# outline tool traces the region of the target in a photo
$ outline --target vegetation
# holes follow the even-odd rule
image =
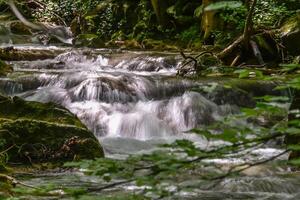
[[[178,71],[177,75],[195,79],[206,76],[238,77],[246,86],[236,86],[234,82],[223,87],[228,90],[235,89],[241,94],[248,94],[247,85],[249,79],[255,82],[275,80],[279,82],[274,89],[277,96],[266,94],[260,91],[260,85],[250,88],[256,92],[254,105],[243,108],[240,113],[228,116],[210,126],[196,127],[190,131],[201,136],[209,141],[224,141],[223,145],[203,148],[188,140],[178,140],[171,144],[162,145],[159,150],[147,154],[130,156],[124,159],[103,158],[103,151],[99,143],[81,122],[67,110],[54,104],[44,104],[24,101],[16,97],[12,98],[0,96],[0,197],[29,195],[44,196],[59,196],[92,199],[91,193],[103,193],[105,200],[110,198],[104,191],[124,185],[137,185],[136,194],[115,194],[112,199],[151,199],[176,198],[182,192],[192,191],[193,186],[185,183],[187,179],[200,181],[200,190],[217,186],[223,178],[238,176],[250,168],[270,162],[283,166],[292,166],[297,170],[300,165],[300,121],[299,117],[300,101],[300,78],[299,74],[300,64],[300,13],[300,2],[295,0],[246,0],[242,1],[186,0],[75,0],[34,0],[32,1],[17,1],[17,5],[25,17],[39,25],[46,22],[62,26],[69,26],[75,38],[73,45],[93,47],[112,47],[138,49],[176,50],[181,54],[183,61]],[[82,189],[62,188],[63,195],[54,193],[58,188],[54,186],[42,187],[34,187],[24,184],[9,176],[9,161],[30,164],[48,161],[64,162],[63,169],[79,169],[89,176],[100,178],[102,185],[95,187],[87,187]],[[242,158],[253,150],[273,141],[281,141],[280,147],[284,150],[268,159],[256,160],[241,164],[230,166],[226,169],[222,166],[207,161],[222,158]],[[6,61],[13,60],[31,60],[54,57],[53,52],[29,52],[29,54],[8,48],[1,48],[0,58]],[[21,24],[12,26],[20,35],[30,35],[36,31]],[[0,77],[12,72],[12,68],[5,62],[0,60]],[[208,85],[205,89],[197,87],[192,90],[210,93],[217,91],[213,85]],[[0,10],[9,13],[7,1],[0,1]],[[55,35],[50,28],[40,28],[49,35]],[[289,160],[282,161],[277,158],[290,153]],[[281,106],[285,103],[291,103],[289,112]],[[22,186],[14,188],[16,184]]]

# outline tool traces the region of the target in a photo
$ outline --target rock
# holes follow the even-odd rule
[[[280,57],[278,53],[276,43],[271,34],[267,33],[261,33],[254,36],[253,37],[253,41],[255,41],[260,51],[264,61],[269,61],[267,62],[274,61],[278,61],[278,60]]]
[[[245,91],[241,89],[237,88],[227,88],[220,85],[219,85],[206,95],[208,99],[212,100],[212,101],[218,105],[230,104],[231,105],[236,105],[240,107],[255,107],[255,101],[252,95]]]
[[[10,24],[10,29],[11,33],[19,35],[31,35],[31,33],[30,28],[29,28],[20,21],[12,21]]]
[[[282,90],[275,90],[275,87],[279,84],[274,81],[267,81],[259,80],[261,81],[255,80],[245,80],[241,81],[240,79],[234,79],[230,81],[227,84],[234,88],[238,88],[246,92],[252,96],[253,97],[261,97],[266,95],[277,96],[287,96],[286,91]]]
[[[53,50],[49,49],[25,49],[9,48],[11,49],[4,48],[0,48],[0,59],[7,61],[20,61],[29,60],[27,61],[37,60],[50,59],[55,57],[61,53],[62,53],[65,51],[58,49]]]
[[[8,98],[10,97],[0,96],[0,139],[4,139],[7,142],[5,148],[14,147],[8,152],[9,156],[9,161],[22,163],[27,162],[31,163],[48,162],[59,162],[82,159],[92,159],[104,156],[103,150],[95,136],[81,123],[79,119],[67,110],[59,106],[52,103],[45,104],[36,102],[27,102],[18,97]]]
[[[5,61],[0,60],[0,77],[3,76],[5,76],[9,73],[13,72],[13,68],[9,65],[4,62]]]
[[[299,47],[300,41],[300,12],[299,12],[294,16],[292,17],[284,23],[280,30],[280,35],[282,42],[285,47],[285,48],[291,55],[295,55],[296,56],[300,54],[300,45]]]

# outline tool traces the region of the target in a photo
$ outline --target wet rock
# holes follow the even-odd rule
[[[239,80],[233,80],[228,82],[227,85],[230,85],[231,87],[238,88],[248,93],[252,96],[255,97],[259,97],[267,95],[280,96],[286,96],[286,91],[276,90],[274,90],[277,85],[280,84],[273,81],[268,81],[248,80],[244,80],[242,81],[238,79]]]
[[[296,56],[300,54],[300,45],[299,47],[300,41],[300,12],[299,12],[294,16],[292,17],[281,27],[280,32],[280,36],[282,40],[283,45],[284,45],[286,50],[292,55],[296,55]]]
[[[11,47],[10,49],[6,48],[0,48],[0,59],[7,61],[18,61],[25,60],[29,61],[38,60],[42,60],[47,59],[54,58],[58,55],[63,52],[63,50],[55,49],[57,50],[45,49],[19,49]]]
[[[218,105],[226,105],[224,104],[236,105],[240,107],[254,107],[255,105],[255,101],[251,95],[245,91],[238,88],[228,88],[220,86],[217,86],[215,89],[207,94],[208,98]]]
[[[9,65],[3,61],[1,59],[0,61],[0,77],[3,76],[5,76],[9,73],[13,72],[13,68]]]
[[[6,148],[13,147],[9,152],[9,161],[14,162],[27,162],[31,163],[46,162],[61,162],[76,159],[92,159],[98,157],[103,157],[103,150],[95,136],[80,122],[79,119],[67,110],[52,103],[44,104],[36,102],[27,102],[17,97],[10,98],[8,97],[0,96],[0,139],[4,139],[6,142]]]

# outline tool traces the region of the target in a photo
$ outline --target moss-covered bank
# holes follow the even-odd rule
[[[12,147],[8,152],[9,161],[12,162],[28,163],[43,162],[60,162],[77,159],[92,159],[98,157],[103,157],[103,150],[95,136],[80,122],[79,119],[67,110],[52,103],[45,104],[34,102],[27,102],[17,97],[10,98],[4,96],[0,96],[0,139],[5,140],[5,149]]]

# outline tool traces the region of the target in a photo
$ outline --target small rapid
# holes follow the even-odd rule
[[[98,54],[82,50],[72,50],[58,55],[53,59],[30,61],[17,61],[11,63],[15,68],[14,78],[2,81],[1,90],[10,95],[17,95],[30,101],[49,102],[54,102],[65,107],[78,116],[97,137],[110,137],[131,138],[143,141],[158,138],[166,138],[178,135],[195,127],[208,124],[224,115],[229,114],[237,109],[224,109],[224,105],[217,105],[199,93],[190,90],[200,84],[195,82],[175,77],[176,70],[180,63],[180,58],[174,54],[155,54],[135,52],[115,53],[117,54],[107,53]]]
[[[181,59],[177,54],[110,50],[103,49],[99,50],[60,48],[56,57],[49,59],[26,61],[11,61],[10,63],[14,68],[14,73],[10,74],[8,78],[0,78],[0,92],[9,95],[16,95],[29,101],[52,102],[62,105],[76,115],[95,135],[100,141],[108,157],[117,158],[124,158],[131,154],[152,152],[159,144],[172,142],[178,139],[188,139],[194,141],[198,147],[207,147],[208,142],[204,137],[188,132],[193,128],[206,126],[225,117],[239,112],[241,106],[249,105],[254,106],[250,96],[241,92],[234,93],[227,91],[202,92],[194,89],[201,88],[205,91],[208,85],[216,88],[219,80],[191,80],[177,77],[176,72],[181,63]],[[289,177],[288,172],[284,170],[271,169],[267,166],[260,169],[255,169],[249,174],[242,177],[224,179],[214,190],[205,190],[197,189],[187,193],[180,194],[180,198],[191,199],[197,199],[201,196],[205,199],[295,199],[300,192],[296,187],[299,176]],[[250,152],[242,158],[232,160],[224,158],[206,161],[219,165],[226,166],[246,162],[250,159],[262,160],[272,156],[282,150],[271,147]],[[60,178],[67,184],[73,185],[73,180],[69,180],[70,175],[61,174]],[[187,184],[197,188],[199,183],[191,177]],[[41,177],[33,177],[29,182],[41,181]],[[40,47],[18,47],[27,49],[36,49]],[[217,141],[216,143],[210,145],[221,145]],[[85,178],[80,174],[78,179]],[[56,174],[53,182],[57,179]],[[48,47],[54,49],[57,47]]]

